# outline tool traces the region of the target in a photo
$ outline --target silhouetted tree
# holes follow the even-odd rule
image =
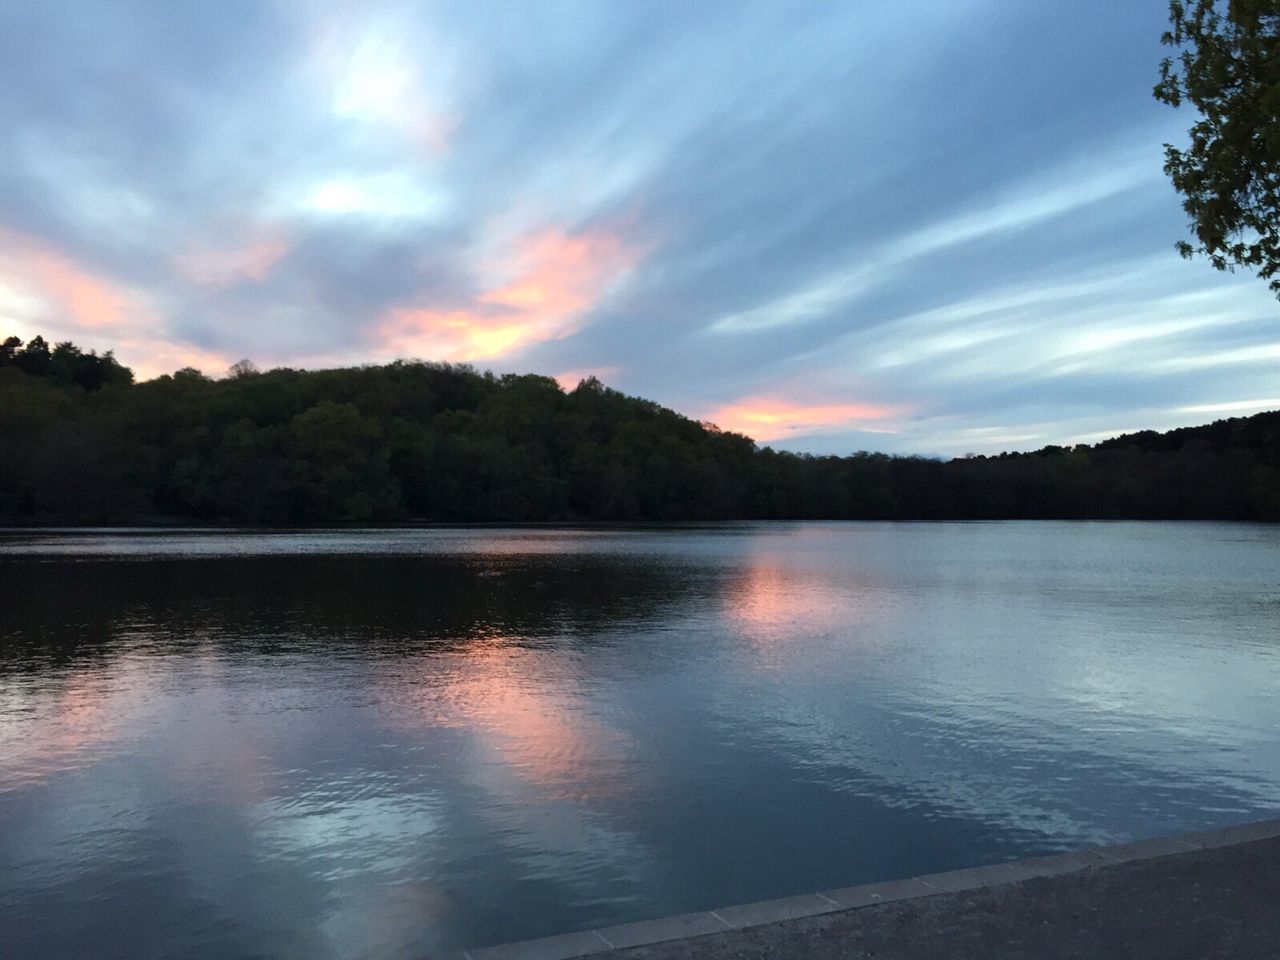
[[[50,371],[52,364],[51,352],[46,341],[40,335],[33,338],[16,354],[15,365],[23,372],[30,375],[39,377],[46,376]]]
[[[1280,130],[1280,3],[1275,0],[1170,0],[1170,28],[1161,39],[1178,53],[1164,60],[1154,94],[1161,101],[1175,107],[1189,101],[1201,115],[1189,130],[1190,143],[1185,149],[1166,144],[1165,170],[1183,199],[1197,243],[1179,242],[1178,249],[1186,258],[1200,252],[1220,271],[1237,265],[1252,268],[1280,295]]]
[[[566,394],[549,377],[482,374],[467,366],[410,362],[313,372],[279,369],[213,380],[190,367],[137,385],[109,352],[99,356],[63,342],[51,351],[39,337],[26,345],[10,337],[0,358],[0,454],[0,522],[121,521],[164,518],[269,523],[315,523],[401,520],[480,521],[777,519],[1156,518],[1280,519],[1280,412],[1160,433],[1146,431],[1086,446],[944,460],[865,453],[818,457],[761,449],[750,438],[691,420],[656,404],[613,391],[591,377]]]

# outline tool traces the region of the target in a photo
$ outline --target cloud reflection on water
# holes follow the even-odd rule
[[[1277,569],[1274,530],[1244,526],[1153,524],[759,524],[690,529],[66,534],[0,536],[6,583],[25,599],[0,628],[0,817],[0,906],[15,916],[56,919],[0,934],[0,953],[74,955],[101,941],[178,930],[219,960],[251,952],[335,957],[417,955],[447,949],[1042,851],[1046,847],[1229,822],[1275,801],[1280,773],[1266,748],[1277,660],[1268,604]]]
[[[608,771],[626,755],[628,736],[587,712],[582,680],[557,649],[523,646],[519,638],[490,630],[481,638],[470,641],[462,650],[441,657],[432,655],[396,662],[380,682],[388,715],[400,729],[416,730],[426,725],[466,730],[476,755],[474,776],[502,789],[500,766],[538,789],[544,796],[561,800],[587,800],[615,792],[621,781]]]

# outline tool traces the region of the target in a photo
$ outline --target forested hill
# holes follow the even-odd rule
[[[839,458],[781,453],[588,380],[566,393],[550,377],[482,374],[466,366],[412,362],[349,369],[256,371],[247,365],[216,381],[190,369],[139,384],[112,356],[10,338],[0,348],[0,521],[12,523],[182,521],[278,523],[427,520],[432,521],[675,520],[747,518],[915,519],[1014,518],[1199,518],[1280,520],[1280,411],[1163,433],[1143,432],[1087,446],[948,461],[861,453]]]

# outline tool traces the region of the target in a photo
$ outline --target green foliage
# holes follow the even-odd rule
[[[101,384],[75,373],[84,354],[68,343],[50,349],[3,342],[0,354],[0,522],[123,522],[157,520],[291,524],[348,522],[789,519],[1205,518],[1280,520],[1280,412],[1160,434],[1145,432],[1086,447],[953,460],[868,454],[818,457],[781,453],[588,380],[567,394],[547,377],[482,374],[467,366],[403,362],[361,368],[317,371],[241,369],[219,381],[188,369],[135,385],[124,368]]]
[[[1189,101],[1201,114],[1189,131],[1190,144],[1184,149],[1165,144],[1165,170],[1182,196],[1198,246],[1182,241],[1177,246],[1185,258],[1201,252],[1220,271],[1238,265],[1254,269],[1280,296],[1280,144],[1280,0],[1170,0],[1170,28],[1161,39],[1178,53],[1164,60],[1154,97],[1173,107]]]
[[[59,343],[51,350],[43,337],[36,336],[24,346],[22,340],[13,335],[0,342],[0,368],[10,366],[32,376],[46,378],[59,384],[73,384],[87,391],[95,391],[107,386],[133,383],[133,372],[119,364],[110,350],[99,357],[93,350],[86,354],[70,342]]]

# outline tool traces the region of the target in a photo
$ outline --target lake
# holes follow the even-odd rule
[[[0,531],[0,957],[407,958],[826,888],[1272,817],[1280,802],[1280,527],[1214,524],[1020,522],[957,524],[776,523],[644,528],[416,529],[290,531]]]

